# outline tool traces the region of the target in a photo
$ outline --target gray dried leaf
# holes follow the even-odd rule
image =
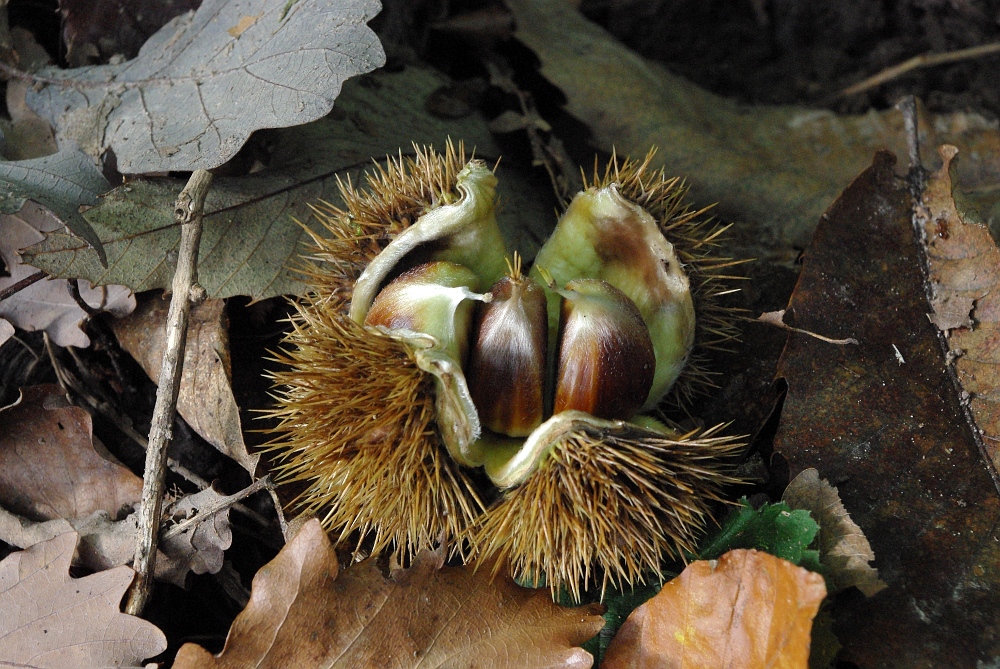
[[[0,507],[0,540],[20,548],[27,548],[74,530],[81,537],[72,564],[97,572],[133,563],[138,525],[135,512],[117,521],[101,510],[84,517],[36,522]],[[161,542],[157,555],[154,577],[157,581],[173,583],[179,587],[186,587],[187,573],[217,573],[223,566],[223,552],[231,544],[231,531],[228,519],[228,510],[223,510],[198,523],[184,534]],[[199,505],[205,502],[204,491],[191,496],[201,495]]]
[[[164,634],[151,623],[119,611],[120,600],[135,575],[129,567],[121,567],[77,579],[71,578],[68,571],[77,541],[76,533],[67,533],[23,551],[11,554],[0,563],[0,594],[6,614],[0,617],[0,656],[6,666],[64,668],[95,667],[140,667],[143,659],[157,655],[168,647]]]
[[[222,569],[224,558],[224,551],[230,547],[232,542],[232,532],[229,521],[229,507],[225,507],[203,520],[196,523],[176,536],[166,537],[160,547],[171,559],[171,567],[183,578],[189,570],[196,574],[217,573]],[[165,514],[178,523],[194,516],[202,508],[225,497],[211,487],[178,500]]]
[[[49,85],[28,95],[28,104],[56,127],[59,140],[72,139],[95,157],[112,148],[121,173],[136,173],[216,167],[233,157],[254,130],[298,125],[322,117],[330,111],[345,79],[381,66],[385,59],[380,43],[366,24],[381,8],[376,0],[301,0],[291,3],[256,0],[206,0],[196,12],[176,17],[148,40],[135,59],[120,64],[83,67],[68,71],[48,67],[41,71]]]

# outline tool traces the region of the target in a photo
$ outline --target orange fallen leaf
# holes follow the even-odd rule
[[[692,669],[708,667],[790,669],[808,667],[812,620],[827,592],[822,576],[763,552],[741,549],[728,552],[717,561],[698,561],[689,565],[680,576],[664,585],[659,593],[631,614],[609,646],[601,669],[647,668],[668,669]]]
[[[250,602],[233,623],[221,654],[214,656],[200,646],[186,643],[177,654],[174,669],[230,668],[347,667],[496,667],[584,669],[591,666],[593,657],[577,645],[597,634],[604,624],[599,604],[567,609],[552,602],[547,589],[535,590],[520,587],[507,577],[492,578],[489,568],[442,567],[442,553],[421,552],[408,569],[394,571],[385,579],[372,559],[340,572],[331,543],[317,520],[311,520],[254,579]]]

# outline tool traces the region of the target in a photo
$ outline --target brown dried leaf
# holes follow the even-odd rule
[[[30,159],[56,153],[58,149],[53,130],[47,121],[39,116],[27,106],[25,96],[31,84],[25,79],[12,78],[7,82],[6,99],[10,122],[0,121],[0,126],[3,130],[4,148],[4,158],[14,161]],[[24,71],[31,72],[51,62],[49,55],[36,41],[33,34],[21,27],[13,27],[10,31],[10,38],[18,57],[18,67]]]
[[[191,309],[180,390],[177,404],[179,413],[196,432],[221,452],[232,458],[253,475],[260,457],[249,454],[243,439],[239,410],[231,388],[231,368],[228,335],[228,321],[223,300],[211,299]],[[114,321],[112,325],[121,345],[136,359],[154,382],[158,382],[165,344],[166,320],[169,303],[167,299],[156,295],[146,298],[129,317]]]
[[[0,563],[0,598],[4,603],[5,615],[0,616],[0,655],[4,665],[76,669],[83,667],[138,667],[143,659],[157,655],[167,648],[166,637],[151,623],[120,612],[120,602],[135,573],[129,567],[121,567],[77,579],[71,578],[68,573],[77,538],[75,533],[67,533],[23,551],[11,554]]]
[[[868,564],[876,558],[874,552],[860,527],[851,519],[841,500],[837,489],[824,479],[820,479],[817,469],[810,468],[802,471],[787,486],[782,498],[791,508],[809,510],[820,526],[819,539],[821,562],[829,571],[825,574],[835,593],[854,585],[869,598],[886,587],[885,583],[878,578],[878,570]]]
[[[894,156],[879,151],[872,166],[854,180],[820,220],[788,308],[799,327],[858,339],[858,346],[835,346],[795,333],[790,333],[777,372],[789,384],[774,442],[775,455],[785,458],[791,476],[813,466],[838,485],[840,497],[871,543],[886,588],[873,597],[837,597],[830,607],[843,648],[838,659],[864,667],[971,667],[993,661],[1000,632],[1000,502],[993,478],[968,426],[934,326],[927,320],[928,305],[913,224],[913,202],[908,184],[894,174]]]
[[[590,668],[593,657],[576,646],[596,634],[604,625],[598,605],[564,609],[552,602],[547,591],[521,588],[505,577],[492,577],[489,569],[441,567],[442,555],[424,552],[418,555],[409,569],[394,571],[387,580],[371,560],[345,570],[338,576],[337,558],[318,520],[311,520],[254,579],[250,603],[234,622],[222,652],[214,657],[198,645],[184,644],[177,656],[174,669],[213,667],[352,667],[533,667]]]
[[[82,518],[56,519],[43,522],[35,522],[0,507],[0,540],[21,548],[27,548],[69,532],[76,532],[81,538],[72,564],[93,571],[102,571],[131,563],[134,557],[138,524],[135,512],[117,522],[102,510]],[[220,511],[203,523],[200,522],[179,537],[161,538],[155,569],[155,580],[172,583],[185,588],[188,573],[216,573],[223,567],[222,551],[228,548],[231,538],[228,518]],[[205,498],[204,491],[191,496]]]
[[[717,561],[692,562],[679,576],[666,584],[659,593],[632,613],[611,643],[601,665],[603,669],[736,667],[777,669],[808,666],[812,622],[827,592],[822,576],[763,552],[741,549],[728,552]]]
[[[0,506],[34,520],[83,517],[101,509],[115,516],[123,506],[135,505],[141,497],[142,480],[122,465],[103,459],[93,448],[91,416],[82,409],[69,405],[59,386],[44,385],[24,389],[24,400],[19,405],[0,413]]]
[[[46,330],[57,345],[64,346],[88,347],[90,340],[78,326],[87,316],[69,293],[66,280],[44,279],[33,284],[0,302],[0,317],[7,320],[16,327],[26,330]],[[37,268],[20,262],[19,251],[41,241],[46,237],[41,233],[63,228],[63,224],[42,206],[27,200],[17,214],[0,214],[0,254],[11,276],[0,277],[0,289],[5,288],[37,272]],[[123,316],[135,309],[135,297],[128,288],[115,285],[93,288],[87,280],[79,280],[81,298],[92,307],[107,310],[116,316]]]
[[[951,164],[959,149],[946,144],[939,149],[944,165],[927,180],[916,218],[922,230],[930,275],[932,322],[945,333],[950,350],[955,352],[954,368],[962,387],[968,395],[973,417],[983,434],[985,447],[995,469],[1000,469],[1000,252],[987,227],[963,220],[952,196]]]

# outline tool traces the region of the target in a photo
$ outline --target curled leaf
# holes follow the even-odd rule
[[[828,582],[835,592],[856,585],[868,598],[888,586],[878,578],[878,570],[868,564],[876,558],[874,552],[860,527],[851,519],[840,498],[837,489],[824,479],[820,479],[816,468],[808,468],[799,473],[786,488],[781,499],[794,509],[804,509],[810,511],[819,524],[820,560],[824,567]]]

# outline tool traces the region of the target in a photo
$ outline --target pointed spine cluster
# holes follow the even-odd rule
[[[549,587],[555,596],[564,586],[575,601],[580,601],[580,588],[596,582],[603,593],[609,583],[619,586],[644,582],[648,574],[659,574],[661,561],[666,555],[683,560],[695,550],[695,543],[710,521],[710,504],[721,500],[722,488],[737,481],[719,472],[718,462],[733,457],[744,445],[736,438],[715,436],[711,430],[699,436],[692,434],[671,437],[625,423],[603,428],[584,421],[571,421],[537,471],[482,517],[474,535],[483,557],[508,566],[517,580]]]

